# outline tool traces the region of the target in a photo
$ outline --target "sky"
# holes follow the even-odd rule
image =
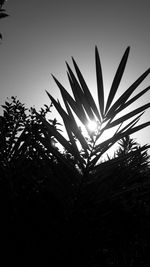
[[[96,44],[99,51],[102,66],[105,90],[106,97],[119,63],[127,46],[131,47],[129,58],[124,75],[119,90],[120,94],[124,92],[144,71],[150,67],[150,17],[149,13],[150,7],[150,2],[145,0],[128,0],[124,1],[120,0],[94,0],[90,1],[78,0],[44,0],[40,1],[34,0],[27,1],[19,0],[8,0],[5,5],[7,12],[10,16],[0,21],[0,31],[3,35],[3,39],[0,45],[0,105],[4,104],[7,97],[15,96],[28,107],[34,106],[38,109],[45,104],[51,104],[45,91],[46,90],[61,102],[61,97],[58,89],[51,75],[53,73],[69,92],[71,92],[66,73],[66,60],[73,68],[71,56],[73,56],[78,64],[93,95],[96,99],[96,86],[94,49]],[[135,135],[135,139],[142,144],[150,143],[150,128],[146,128]],[[149,92],[140,100],[138,100],[136,107],[149,102],[150,96]],[[150,84],[150,77],[149,75],[139,87],[137,92],[143,89]],[[150,110],[147,110],[143,117],[142,122],[149,120],[150,114]]]

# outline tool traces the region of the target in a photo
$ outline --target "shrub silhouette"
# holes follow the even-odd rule
[[[119,86],[125,67],[129,52],[129,47],[125,52],[118,68],[109,93],[107,101],[104,101],[104,93],[102,73],[98,50],[96,47],[95,51],[97,84],[99,107],[97,107],[81,73],[73,58],[77,79],[68,65],[68,76],[74,96],[72,99],[64,87],[54,78],[61,92],[67,110],[47,92],[52,103],[58,111],[62,118],[68,135],[68,139],[63,136],[57,127],[57,121],[48,121],[46,114],[51,110],[47,106],[38,113],[32,108],[28,115],[24,105],[12,96],[12,102],[5,102],[3,115],[0,119],[0,136],[1,144],[0,148],[1,192],[1,210],[3,210],[4,225],[9,221],[8,233],[11,238],[3,238],[8,242],[7,253],[11,254],[11,264],[19,264],[24,261],[24,266],[31,264],[51,264],[54,260],[54,266],[63,263],[69,266],[93,266],[97,264],[104,266],[141,266],[149,259],[148,251],[150,247],[149,240],[150,231],[149,224],[149,193],[150,175],[149,171],[147,150],[149,146],[138,146],[132,143],[131,134],[148,126],[149,121],[140,125],[136,125],[143,113],[150,105],[149,103],[127,113],[119,118],[115,118],[118,114],[133,103],[148,91],[150,86],[131,98],[130,96],[149,73],[149,69],[142,75],[112,104]],[[101,158],[111,146],[121,140],[120,148],[115,154],[114,158],[101,162]],[[117,127],[111,138],[101,142],[101,138],[105,131]],[[87,125],[89,119],[97,121],[97,129],[93,132],[89,131]],[[87,130],[87,138],[77,124],[74,113]],[[52,144],[55,140],[65,148],[61,151]],[[6,206],[10,213],[6,214]],[[19,256],[24,259],[20,262]]]

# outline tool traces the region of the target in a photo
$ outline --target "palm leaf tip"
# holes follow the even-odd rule
[[[97,84],[98,98],[100,111],[102,118],[104,115],[104,94],[103,79],[101,64],[98,50],[97,46],[95,46],[95,56],[96,68],[96,72]]]
[[[117,100],[109,110],[107,114],[107,117],[112,116],[113,113],[114,115],[118,112],[119,112],[131,104],[144,93],[148,90],[147,89],[143,90],[143,93],[136,96],[129,100],[128,100],[129,98],[135,90],[149,74],[150,72],[150,68],[149,68],[126,90]]]
[[[106,109],[105,112],[106,114],[111,105],[117,91],[122,77],[124,72],[127,61],[129,55],[130,49],[130,47],[128,46],[122,58],[117,70],[111,87],[108,98],[106,105]]]

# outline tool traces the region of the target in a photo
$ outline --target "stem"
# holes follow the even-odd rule
[[[88,155],[86,167],[83,174],[83,179],[81,180],[85,181],[88,173],[89,173],[88,170],[89,165],[90,163],[91,157],[93,153],[93,151],[95,147],[96,142],[98,137],[98,133],[95,138],[93,136],[92,144],[92,148],[91,146],[89,157]]]

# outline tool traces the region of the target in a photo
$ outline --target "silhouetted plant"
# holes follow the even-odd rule
[[[148,148],[150,147],[149,145],[145,145],[141,147],[141,145],[137,143],[134,139],[129,136],[125,136],[125,137],[121,139],[118,143],[120,146],[114,154],[114,157],[122,157],[121,167],[123,168],[123,166],[130,169],[130,172],[132,168],[132,170],[136,170],[137,173],[141,173],[146,171],[146,169],[149,169],[149,160],[150,156],[148,154]],[[128,157],[123,160],[123,158],[126,154]]]
[[[117,156],[129,153],[129,152],[134,151],[139,147],[139,144],[133,139],[129,136],[126,136],[122,138],[118,143],[120,145],[119,149],[115,153]]]
[[[41,130],[41,122],[38,120],[33,112],[33,108],[27,109],[16,97],[12,97],[6,101],[4,105],[2,105],[3,109],[3,116],[0,116],[0,178],[1,188],[3,183],[6,187],[6,184],[11,198],[16,198],[16,196],[20,197],[24,195],[25,199],[33,191],[38,191],[47,181],[47,173],[50,168],[46,165],[56,165],[56,158],[51,154],[47,150],[40,141],[43,137],[43,130]],[[41,116],[44,117],[51,111],[49,106],[45,105],[40,111]],[[50,121],[51,125],[56,129],[59,124],[55,119]],[[48,139],[52,146],[54,146],[53,142],[55,141],[53,136],[49,136]]]
[[[138,99],[150,89],[150,86],[143,90],[135,96],[129,99],[132,94],[138,86],[146,77],[150,73],[150,68],[145,72],[118,98],[114,104],[112,104],[119,86],[126,64],[129,52],[129,48],[127,48],[120,63],[111,87],[107,101],[104,101],[104,95],[103,80],[100,60],[97,47],[95,50],[96,68],[97,85],[99,108],[96,105],[88,87],[74,59],[73,62],[77,75],[77,79],[75,76],[68,64],[67,63],[68,71],[68,77],[74,96],[74,100],[55,77],[54,78],[60,90],[66,109],[62,108],[61,104],[57,101],[47,92],[50,99],[62,118],[69,138],[69,142],[64,137],[53,130],[46,120],[40,117],[37,112],[37,116],[45,126],[50,134],[54,135],[58,142],[73,156],[75,164],[79,164],[83,174],[95,169],[96,164],[105,152],[120,139],[150,125],[150,121],[137,126],[135,126],[138,121],[145,110],[150,107],[149,103],[127,113],[116,120],[116,116],[123,111]],[[74,114],[78,117],[82,125],[86,128],[90,141],[88,142],[77,124]],[[112,137],[102,142],[101,139],[105,132],[105,131],[110,129],[116,129],[116,130]],[[97,125],[96,135],[88,129],[88,124],[89,120],[96,121]],[[82,148],[82,155],[77,144],[77,140]],[[130,123],[125,123],[130,119]],[[104,106],[104,102],[106,102],[106,106]],[[132,118],[136,116],[133,120]]]
[[[145,110],[150,107],[149,103],[118,117],[118,115],[137,100],[149,90],[149,86],[136,95],[130,98],[132,94],[149,73],[150,69],[146,71],[114,102],[114,99],[120,83],[127,61],[129,52],[129,48],[127,48],[120,63],[113,81],[107,100],[104,102],[104,95],[103,80],[100,60],[97,47],[95,53],[96,67],[97,87],[99,107],[96,106],[95,102],[79,68],[74,59],[72,60],[76,71],[77,79],[67,63],[68,77],[74,97],[72,97],[57,79],[53,76],[60,90],[66,109],[61,106],[60,102],[55,100],[51,94],[47,93],[51,101],[59,113],[63,120],[66,131],[68,135],[68,140],[50,125],[41,115],[36,112],[37,117],[41,122],[43,126],[43,133],[44,137],[41,141],[48,151],[56,157],[63,170],[63,181],[64,185],[63,189],[65,193],[61,195],[60,200],[63,204],[66,216],[65,219],[67,225],[67,229],[64,233],[71,250],[69,250],[73,258],[76,258],[76,266],[85,264],[86,259],[90,267],[94,262],[94,254],[97,250],[97,255],[99,264],[119,266],[129,266],[133,260],[135,263],[135,257],[132,253],[135,238],[136,234],[140,240],[138,233],[140,227],[139,216],[141,221],[141,207],[139,203],[148,207],[149,203],[149,197],[145,201],[144,195],[148,196],[149,188],[149,181],[146,177],[142,180],[139,172],[132,176],[128,176],[132,168],[136,168],[139,163],[141,164],[138,169],[140,173],[142,164],[141,158],[145,160],[146,151],[150,146],[144,146],[130,151],[131,147],[127,149],[127,153],[123,153],[117,157],[103,162],[99,162],[106,151],[122,138],[125,141],[128,136],[150,125],[150,121],[136,126],[140,118]],[[46,140],[49,141],[46,132],[53,137],[64,147],[65,153],[65,158],[61,151],[54,150]],[[100,141],[106,131],[112,129],[114,132],[111,137],[104,141]],[[95,131],[88,130],[88,124],[89,120],[97,122],[97,127]],[[121,171],[122,162],[127,163],[132,162],[128,167],[128,172],[125,176],[122,169]],[[59,185],[61,185],[62,176],[58,175],[56,180]],[[107,259],[103,258],[105,248],[107,252]],[[76,116],[81,123],[81,129],[77,123]],[[134,224],[138,221],[136,229],[133,232]],[[82,127],[86,129],[86,137],[82,129]],[[113,242],[117,243],[116,248]],[[51,180],[49,185],[52,186]]]
[[[41,252],[52,250],[51,258],[54,252],[55,261],[60,254],[67,266],[93,266],[97,264],[104,266],[130,266],[136,262],[136,255],[140,255],[143,249],[148,250],[149,244],[145,232],[141,232],[141,225],[145,225],[146,229],[150,230],[148,219],[150,214],[149,181],[150,176],[145,175],[141,167],[147,158],[148,145],[137,147],[127,136],[150,125],[150,121],[136,126],[143,112],[150,107],[149,103],[144,105],[117,118],[118,114],[137,100],[150,89],[150,86],[131,98],[133,92],[149,73],[150,68],[142,75],[114,102],[114,99],[122,77],[129,53],[129,47],[125,52],[117,71],[109,93],[107,101],[104,101],[103,79],[98,51],[96,47],[95,51],[98,97],[99,107],[97,107],[81,73],[73,58],[73,62],[77,75],[77,79],[68,65],[68,77],[75,98],[70,96],[64,87],[54,78],[61,92],[65,104],[66,110],[47,92],[51,102],[56,108],[63,120],[66,131],[68,135],[68,139],[64,137],[57,127],[59,125],[56,120],[51,120],[45,117],[50,108],[46,106],[39,113],[32,109],[30,115],[25,115],[23,122],[19,116],[25,112],[24,105],[19,104],[20,115],[16,113],[15,105],[8,103],[3,106],[5,112],[1,119],[1,139],[6,151],[10,151],[7,158],[7,162],[12,164],[10,171],[1,160],[1,167],[5,174],[9,175],[9,179],[14,182],[14,175],[12,178],[12,170],[15,165],[15,174],[17,186],[23,179],[23,186],[19,186],[20,190],[16,208],[18,212],[17,218],[23,217],[23,221],[19,227],[25,229],[25,225],[34,224],[33,230],[28,226],[23,240],[30,239],[33,231],[36,245],[37,236],[42,235],[42,248],[33,250],[33,263],[40,258]],[[122,139],[125,152],[117,152],[117,157],[101,162],[102,155],[117,142]],[[114,129],[112,136],[104,141],[100,140],[108,129]],[[89,120],[96,121],[97,126],[94,131],[90,131],[88,124]],[[53,142],[58,141],[64,148],[64,152],[56,148]],[[45,245],[43,236],[45,232],[48,239]],[[26,202],[20,201],[24,191]],[[76,120],[76,116],[81,123],[81,129]],[[23,204],[26,208],[22,212]],[[16,114],[14,119],[11,113]],[[146,256],[145,251],[142,257]],[[136,249],[134,244],[138,244]],[[86,128],[86,134],[83,133]]]
[[[31,149],[33,153],[35,148],[33,144],[33,139],[38,144],[40,143],[37,137],[37,133],[42,136],[41,129],[41,121],[38,120],[33,111],[33,108],[27,109],[24,104],[21,103],[17,98],[12,96],[11,98],[6,101],[4,105],[2,105],[3,109],[3,116],[0,116],[0,122],[1,126],[0,133],[1,138],[0,142],[1,146],[0,150],[1,162],[5,161],[6,165],[15,157],[21,156],[21,148],[24,149],[23,151],[27,153],[30,149],[30,144],[32,147]],[[45,107],[40,109],[40,114],[44,119],[50,111],[51,112],[50,108],[46,104]],[[56,127],[61,124],[59,124],[56,119],[52,120],[49,120],[51,124],[55,129],[60,130]],[[50,137],[52,142],[54,138]],[[31,158],[31,153],[30,156]]]
[[[20,133],[24,130],[25,126],[27,120],[26,109],[23,104],[21,104],[19,100],[18,100],[14,97],[13,96],[9,102],[9,98],[5,103],[5,105],[2,105],[3,109],[4,109],[3,114],[3,116],[1,116],[1,128],[0,132],[1,136],[1,148],[2,148],[0,152],[1,154],[1,160],[3,159],[4,161],[8,163],[11,159],[11,155],[13,148],[19,137]]]

